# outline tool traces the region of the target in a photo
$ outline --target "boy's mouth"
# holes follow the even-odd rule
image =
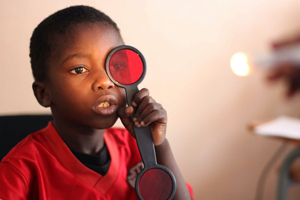
[[[93,107],[93,110],[97,113],[101,115],[110,115],[115,113],[116,111],[117,113],[118,103],[118,102],[115,96],[113,95],[103,95],[99,97]]]
[[[99,106],[99,107],[103,107],[106,108],[110,106],[111,104],[108,102],[102,102]]]

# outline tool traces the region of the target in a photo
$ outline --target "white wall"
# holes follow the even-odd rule
[[[264,120],[283,114],[300,117],[300,105],[299,96],[291,100],[283,99],[284,84],[269,85],[263,80],[264,72],[258,71],[250,77],[237,77],[230,71],[229,60],[234,53],[241,50],[254,52],[268,49],[270,42],[285,35],[300,32],[300,0],[188,0],[183,1],[169,0],[126,0],[91,0],[81,1],[77,0],[17,1],[2,0],[0,8],[0,44],[1,79],[0,114],[49,113],[49,110],[39,106],[34,97],[31,88],[32,79],[29,57],[29,41],[32,31],[41,20],[58,10],[71,5],[84,4],[93,6],[103,11],[118,23],[126,44],[137,47],[144,55],[147,61],[148,72],[141,86],[149,88],[153,97],[164,106],[168,113],[168,136],[178,163],[186,179],[194,188],[195,199],[216,200],[254,200],[255,189],[261,169],[282,142],[252,135],[246,128],[247,124],[253,120]],[[272,168],[266,184],[265,199],[275,199],[278,163]],[[296,188],[291,193],[291,199],[296,199],[300,189]]]

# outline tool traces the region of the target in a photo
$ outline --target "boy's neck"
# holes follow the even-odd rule
[[[58,119],[58,121],[53,120],[53,124],[58,133],[63,140],[70,149],[79,152],[92,155],[97,155],[98,153],[102,148],[104,144],[104,135],[105,129],[96,129],[86,126],[77,125],[73,123],[69,125],[65,123],[60,123]]]

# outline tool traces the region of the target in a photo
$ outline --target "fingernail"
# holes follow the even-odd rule
[[[142,125],[140,126],[145,126],[145,124],[143,120],[140,124]]]
[[[140,125],[137,121],[134,123],[136,127],[140,127]]]
[[[135,117],[133,117],[133,121],[136,121],[138,119]]]
[[[132,106],[135,107],[138,105],[134,102],[132,102]]]

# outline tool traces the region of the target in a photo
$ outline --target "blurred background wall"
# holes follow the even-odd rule
[[[147,60],[148,72],[140,87],[147,87],[154,98],[164,106],[168,113],[168,130],[167,135],[178,163],[185,178],[193,187],[196,199],[213,200],[250,200],[254,199],[257,182],[262,169],[281,143],[280,141],[253,135],[246,128],[248,123],[254,120],[266,120],[283,114],[291,116],[300,116],[300,96],[288,100],[283,97],[285,88],[283,83],[271,85],[264,81],[265,71],[259,71],[248,77],[239,77],[233,74],[229,65],[231,56],[238,51],[257,52],[269,49],[271,42],[287,35],[300,33],[300,0],[188,0],[183,1],[171,0],[112,0],[51,0],[46,1],[30,0],[26,1],[16,0],[2,0],[0,8],[0,82],[0,115],[36,113],[50,113],[48,109],[40,107],[34,97],[31,87],[33,80],[31,73],[29,56],[29,40],[33,30],[40,21],[57,10],[73,5],[83,4],[92,6],[108,14],[119,26],[126,44],[134,46],[142,52]],[[271,170],[266,183],[263,199],[275,199],[279,161]],[[295,199],[300,193],[300,188],[295,187],[290,191],[291,199]],[[122,126],[119,121],[115,126]],[[289,149],[283,153],[288,153]]]

